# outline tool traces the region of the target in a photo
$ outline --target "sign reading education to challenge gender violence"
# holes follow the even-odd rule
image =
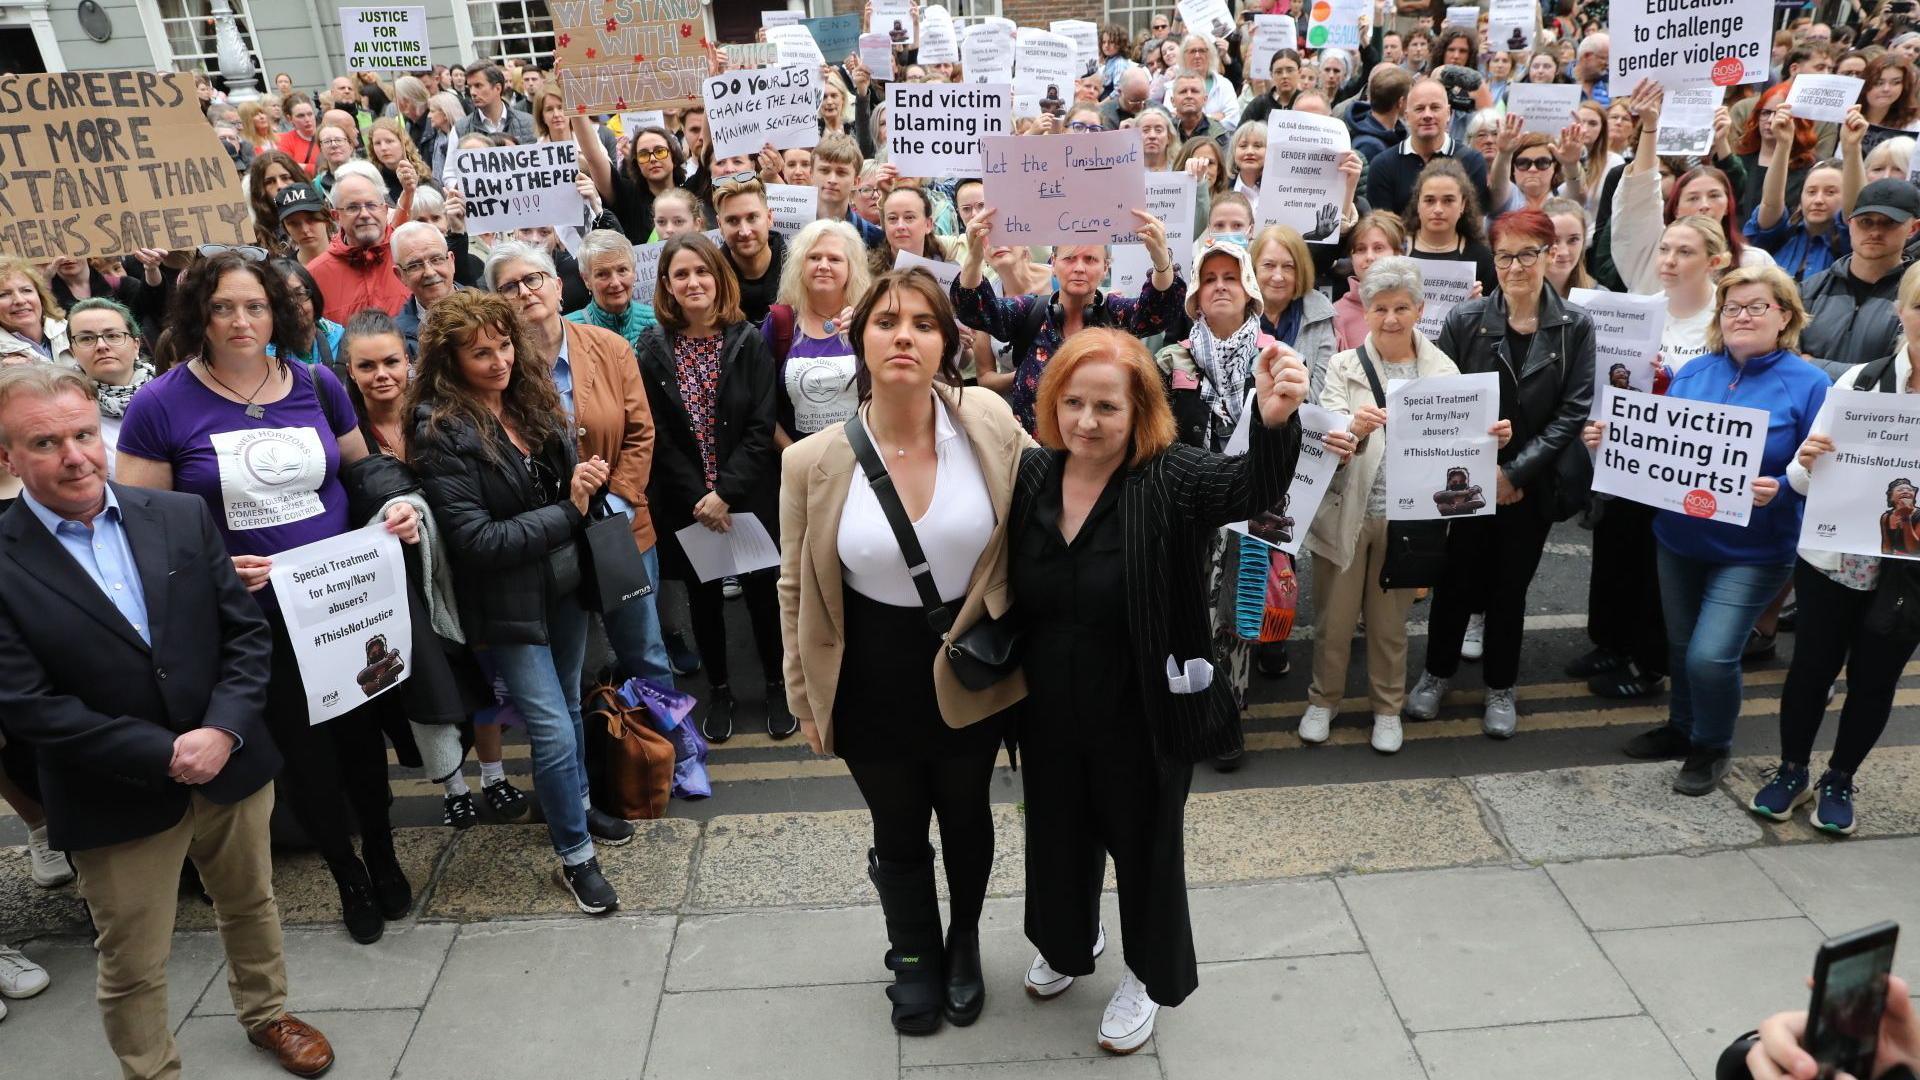
[[[554,27],[553,61],[566,108],[579,114],[690,107],[701,103],[701,82],[708,74],[702,0],[614,0],[609,4],[580,0],[553,0],[550,6]]]
[[[1753,500],[1752,481],[1760,467],[1770,417],[1765,410],[1666,397],[1608,386],[1596,418],[1605,424],[1604,439],[1596,457],[1592,489],[1660,509],[1742,526],[1749,522]]]
[[[1495,514],[1498,480],[1497,439],[1488,431],[1498,418],[1499,382],[1497,373],[1485,372],[1390,381],[1388,385],[1385,466],[1386,517],[1390,520],[1430,520]]]
[[[1708,82],[1722,87],[1761,81],[1768,77],[1774,5],[1770,0],[1615,0],[1609,5],[1611,27],[1610,79],[1615,86],[1630,87],[1649,77],[1671,90]]]
[[[0,76],[0,252],[40,261],[63,255],[92,259],[130,254],[141,248],[185,249],[204,243],[251,244],[249,212],[231,160],[201,114],[190,75],[138,71],[91,71]]]
[[[1864,555],[1920,559],[1920,403],[1909,395],[1835,388],[1828,393],[1813,430],[1831,437],[1835,450],[1816,459],[1802,521],[1800,547]]]
[[[1146,170],[1139,131],[1129,130],[1044,136],[994,136],[980,139],[986,202],[999,210],[992,230],[995,244],[1110,244],[1131,242],[1140,223],[1132,211],[1146,206]]]
[[[468,225],[474,232],[499,232],[523,227],[577,225],[584,221],[585,206],[575,182],[579,172],[577,143],[570,141],[519,146],[457,149],[450,152],[442,171],[445,183],[458,188],[465,200]]]
[[[275,555],[269,579],[284,616],[308,698],[309,722],[317,724],[330,720],[399,685],[411,673],[412,627],[401,542],[378,523]]]
[[[339,9],[345,59],[350,70],[389,70],[412,71],[432,68],[428,45],[426,9],[422,6],[384,8],[348,7]]]

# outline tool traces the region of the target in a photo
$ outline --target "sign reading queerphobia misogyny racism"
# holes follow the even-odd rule
[[[1471,260],[1448,260],[1420,259],[1415,262],[1422,279],[1424,302],[1417,329],[1430,340],[1437,340],[1447,317],[1453,307],[1469,298],[1478,280],[1477,264]]]
[[[1615,0],[1609,6],[1611,28],[1610,79],[1615,86],[1631,87],[1644,78],[1651,78],[1672,90],[1708,82],[1722,87],[1760,81],[1768,77],[1774,5],[1770,0]]]
[[[1146,173],[1139,131],[1127,130],[1042,136],[991,136],[980,139],[986,203],[998,210],[992,236],[995,244],[1109,244],[1130,242],[1141,222],[1131,212],[1146,206]]]
[[[1014,93],[1010,85],[982,86],[895,83],[888,86],[888,158],[902,176],[933,178],[978,176],[981,162],[980,138],[1010,132]]]
[[[457,149],[448,153],[442,178],[448,186],[458,188],[465,201],[468,227],[474,232],[499,232],[523,227],[577,225],[584,223],[585,205],[575,182],[579,172],[577,143],[570,141],[519,146]]]
[[[1348,430],[1350,418],[1309,403],[1299,406],[1302,436],[1295,473],[1279,503],[1246,522],[1233,524],[1228,527],[1292,555],[1298,555],[1339,464],[1338,457],[1325,446],[1324,438],[1331,432]],[[1242,425],[1258,421],[1249,412],[1242,417]]]
[[[1920,402],[1908,395],[1835,388],[1829,391],[1812,430],[1830,436],[1836,450],[1816,460],[1802,520],[1801,548],[1911,559],[1920,558],[1920,465]]]
[[[1388,520],[1430,520],[1495,514],[1497,492],[1497,440],[1488,431],[1498,418],[1499,384],[1497,373],[1487,372],[1390,381],[1388,385],[1385,464]]]
[[[1591,315],[1595,328],[1595,387],[1589,416],[1598,419],[1606,387],[1652,393],[1654,371],[1667,316],[1666,299],[1658,296],[1651,297],[1586,289],[1573,289],[1568,298]]]
[[[1597,419],[1605,424],[1604,440],[1596,457],[1592,489],[1660,509],[1742,526],[1748,524],[1753,498],[1751,482],[1760,467],[1769,420],[1766,410],[1659,396],[1607,386]]]
[[[363,528],[273,555],[269,580],[284,617],[307,695],[310,724],[326,722],[397,686],[411,674],[412,627],[401,542],[380,523]]]
[[[0,252],[39,261],[64,256],[95,258],[128,255],[141,248],[190,249],[202,243],[246,244],[252,241],[248,209],[231,161],[200,112],[191,76],[137,71],[82,72],[0,76]]]
[[[553,0],[550,6],[554,27],[553,61],[566,109],[579,113],[599,113],[658,108],[684,108],[700,104],[701,81],[708,73],[702,0],[627,0],[608,6],[584,0]]]
[[[817,68],[792,66],[728,72],[704,80],[703,89],[715,159],[753,154],[769,143],[778,150],[811,148],[819,143]]]
[[[426,13],[423,6],[386,8],[340,8],[339,12],[345,59],[349,70],[424,70],[432,67],[428,46]]]
[[[1284,224],[1297,230],[1309,243],[1337,244],[1346,183],[1337,166],[1351,147],[1349,131],[1343,123],[1330,117],[1290,111],[1276,111],[1268,116],[1267,156],[1261,179],[1258,205],[1259,225]]]

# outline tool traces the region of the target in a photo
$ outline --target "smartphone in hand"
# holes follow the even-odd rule
[[[1822,1080],[1842,1071],[1859,1078],[1873,1076],[1880,1026],[1887,999],[1887,989],[1898,932],[1897,923],[1886,921],[1825,941],[1816,956],[1813,991],[1805,1034],[1805,1048],[1819,1063]]]

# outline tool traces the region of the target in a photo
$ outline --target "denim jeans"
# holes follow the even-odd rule
[[[1672,687],[1669,724],[1689,737],[1695,749],[1723,750],[1730,749],[1742,694],[1741,652],[1758,617],[1789,579],[1793,565],[1735,565],[1698,560],[1658,547],[1658,573],[1668,640]]]
[[[660,579],[657,547],[650,547],[642,555],[654,592],[629,602],[603,617],[603,625],[617,656],[621,679],[637,676],[669,688],[674,688],[673,676],[664,642],[657,606]]]
[[[587,617],[573,597],[549,597],[547,619],[548,645],[496,644],[490,647],[497,668],[505,681],[513,703],[524,719],[531,744],[535,794],[548,825],[551,841],[564,864],[575,865],[595,857],[586,819],[587,777],[584,758],[585,739],[581,715],[580,688],[587,633]]]

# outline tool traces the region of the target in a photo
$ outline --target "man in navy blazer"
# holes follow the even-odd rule
[[[298,1076],[319,1075],[334,1061],[325,1036],[284,1011],[287,984],[270,857],[271,781],[282,764],[263,719],[271,650],[269,627],[235,573],[205,504],[199,497],[109,484],[92,383],[81,374],[51,365],[31,364],[0,369],[0,462],[24,483],[22,496],[0,519],[0,710],[8,737],[34,746],[52,844],[69,852],[97,931],[98,997],[108,1038],[127,1078],[178,1078],[182,1065],[168,1025],[165,978],[182,860],[191,856],[216,907],[236,1011],[250,1039]]]

